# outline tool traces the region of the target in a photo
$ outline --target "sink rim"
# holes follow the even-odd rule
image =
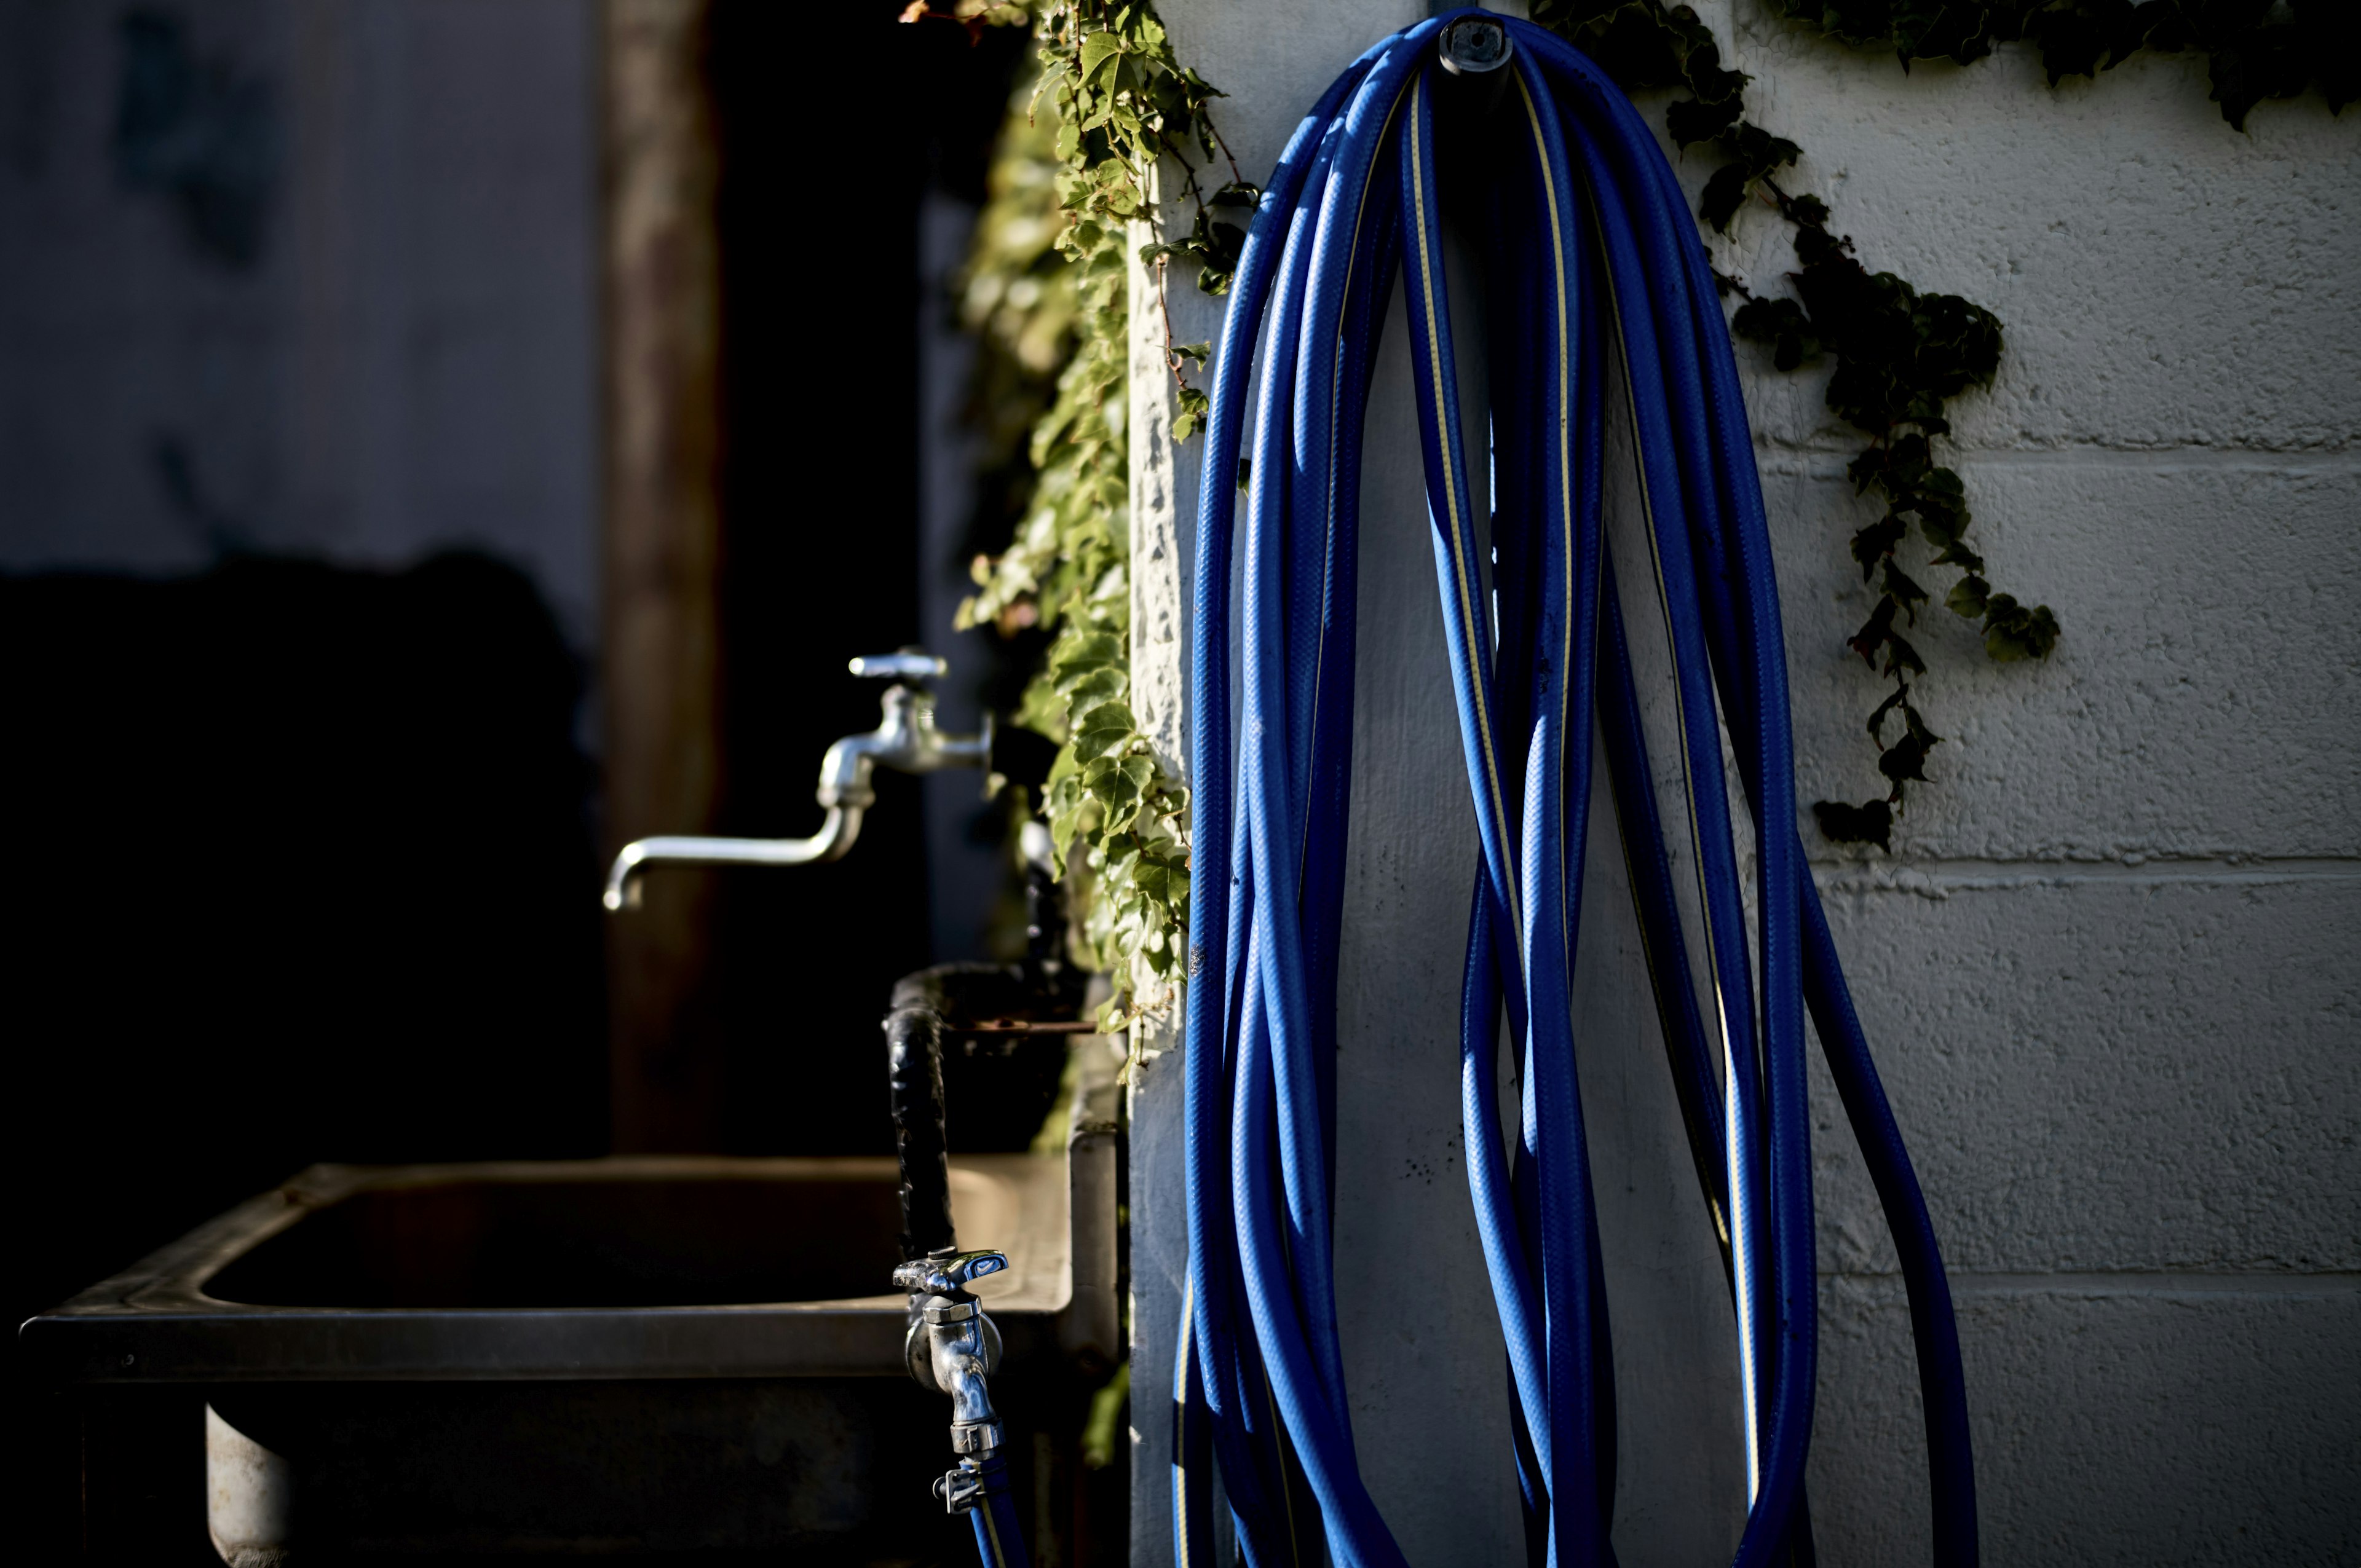
[[[34,1377],[54,1383],[544,1379],[902,1375],[906,1303],[899,1294],[758,1304],[446,1309],[295,1306],[221,1300],[204,1292],[213,1277],[313,1213],[358,1192],[485,1181],[898,1179],[891,1157],[624,1155],[578,1160],[501,1160],[389,1166],[315,1164],[21,1326],[19,1363]],[[1008,1273],[982,1289],[1014,1361],[1054,1349],[1076,1296],[1069,1165],[1087,1140],[1052,1157],[1035,1154],[952,1156],[954,1191],[983,1180],[1006,1185],[1016,1201]]]
[[[140,1273],[170,1253],[178,1253],[179,1267],[162,1270],[118,1298],[125,1305],[168,1310],[366,1312],[440,1311],[565,1311],[595,1310],[555,1303],[542,1307],[426,1308],[341,1307],[329,1303],[258,1303],[213,1296],[207,1288],[216,1277],[308,1217],[360,1194],[468,1185],[584,1185],[608,1182],[876,1180],[890,1188],[899,1180],[895,1160],[885,1157],[739,1157],[633,1155],[564,1160],[494,1160],[382,1166],[321,1163],[308,1168],[68,1303],[72,1306]],[[1056,1310],[1064,1301],[1042,1273],[1056,1262],[1040,1236],[1021,1228],[1001,1246],[1011,1261],[1006,1272],[979,1283],[977,1292],[995,1310]],[[1012,1192],[1019,1213],[1031,1218],[1028,1187],[1045,1175],[1033,1156],[951,1157],[953,1197],[988,1182]],[[902,1312],[906,1298],[891,1288],[859,1296],[804,1298],[778,1302],[684,1303],[620,1310],[862,1308]]]

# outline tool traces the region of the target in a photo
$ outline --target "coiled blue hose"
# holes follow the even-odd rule
[[[1190,1285],[1176,1376],[1175,1552],[1191,1568],[1211,1561],[1214,1465],[1248,1563],[1393,1564],[1403,1561],[1359,1475],[1333,1295],[1335,991],[1349,811],[1359,449],[1378,334],[1398,278],[1405,294],[1439,586],[1479,850],[1463,992],[1461,1081],[1471,1193],[1508,1352],[1516,1464],[1534,1562],[1609,1563],[1614,1465],[1613,1363],[1569,1013],[1596,725],[1606,760],[1675,1086],[1737,1307],[1751,1496],[1737,1562],[1810,1561],[1802,1483],[1816,1380],[1816,1276],[1804,1047],[1807,1008],[1896,1239],[1908,1285],[1933,1472],[1935,1560],[1949,1568],[1977,1562],[1973,1481],[1956,1331],[1933,1229],[1850,1004],[1798,836],[1781,621],[1751,435],[1714,282],[1682,192],[1653,138],[1613,84],[1564,40],[1523,22],[1474,11],[1422,22],[1354,60],[1297,126],[1253,220],[1215,358],[1200,513],[1191,676],[1197,832],[1184,1058]],[[1607,401],[1618,395],[1631,416],[1653,578],[1669,634],[1708,1003],[1694,986],[1602,517]],[[1444,116],[1451,192],[1481,227],[1488,269],[1492,453],[1488,518],[1470,490],[1444,273],[1436,37],[1468,14],[1502,24],[1514,48],[1493,113]],[[1753,826],[1756,921],[1748,922],[1721,762],[1726,728]],[[1499,1125],[1495,1048],[1504,1011],[1521,1065],[1521,1113],[1513,1141]],[[1238,461],[1257,342],[1261,368],[1241,558],[1234,562]],[[1242,675],[1234,757],[1230,673],[1234,564]]]

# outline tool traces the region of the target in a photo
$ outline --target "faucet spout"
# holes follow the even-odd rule
[[[998,1419],[988,1392],[987,1364],[982,1355],[961,1352],[946,1353],[936,1351],[934,1371],[938,1383],[953,1399],[953,1427],[981,1428],[997,1423]]]
[[[642,872],[651,865],[706,865],[791,866],[839,860],[851,850],[858,838],[864,810],[860,804],[829,806],[818,834],[803,839],[757,839],[697,836],[659,836],[635,841],[623,847],[610,868],[602,902],[609,912],[640,907]]]

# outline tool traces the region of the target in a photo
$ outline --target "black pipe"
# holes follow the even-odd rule
[[[1023,981],[1028,990],[1038,992],[1057,992],[1065,978],[1064,948],[1068,927],[1057,883],[1047,866],[1029,861],[1025,869],[1027,924],[1027,947]]]
[[[915,1260],[935,1251],[955,1250],[956,1241],[950,1203],[941,1060],[943,970],[920,970],[897,981],[884,1025],[888,1047],[892,1114],[900,1171],[901,1251],[904,1260]]]
[[[1066,926],[1059,887],[1043,867],[1029,866],[1027,878],[1027,953],[1021,964],[950,963],[916,971],[896,982],[884,1025],[889,1059],[890,1105],[901,1176],[902,1255],[906,1261],[957,1247],[949,1196],[944,1063],[947,1038],[961,1050],[964,1135],[969,1148],[1025,1147],[1055,1098],[1071,1034],[1054,1027],[1079,1018],[1084,976],[1063,958]],[[1049,1023],[1053,1028],[1035,1036],[1021,1030],[1023,1023]]]

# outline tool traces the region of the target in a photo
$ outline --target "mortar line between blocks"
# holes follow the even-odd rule
[[[2150,473],[2197,471],[2247,474],[2293,478],[2348,475],[2361,471],[2361,451],[2286,450],[2202,447],[2135,449],[2091,446],[2071,447],[1968,449],[1952,452],[1947,461],[1960,469],[1995,468],[2093,467]],[[1776,446],[1758,449],[1758,460],[1763,475],[1826,480],[1844,479],[1852,451]]]
[[[2316,856],[2312,857],[2145,858],[2136,861],[2057,861],[2026,859],[1933,858],[1881,862],[1819,861],[1811,863],[1815,878],[1824,892],[1938,894],[2102,883],[2141,885],[2261,885],[2361,879],[2361,856]]]
[[[2361,1292],[2361,1271],[2257,1271],[2125,1270],[2041,1273],[1950,1271],[1948,1278],[1954,1294],[1974,1296],[2047,1294],[2159,1297],[2200,1295],[2277,1296],[2332,1299]],[[1835,1270],[1819,1273],[1822,1283],[1839,1282],[1890,1288],[1898,1294],[1905,1288],[1899,1273]]]

